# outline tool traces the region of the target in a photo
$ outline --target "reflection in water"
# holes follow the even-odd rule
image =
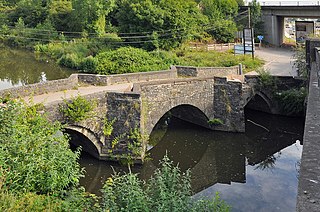
[[[46,61],[41,61],[37,60],[34,53],[27,51],[19,49],[15,49],[4,47],[0,47],[0,90],[18,86],[51,80],[60,79],[69,77],[72,72],[71,70],[59,67],[58,65],[53,62],[45,60]]]
[[[191,169],[192,177],[192,188],[196,194],[195,198],[202,196],[214,197],[216,191],[220,192],[222,198],[232,205],[235,211],[294,211],[297,191],[297,164],[300,160],[302,148],[298,140],[302,141],[303,125],[303,119],[275,116],[253,111],[246,112],[246,133],[233,133],[215,132],[207,130],[171,117],[167,127],[158,127],[158,129],[165,129],[165,133],[152,132],[162,136],[161,141],[149,151],[152,160],[142,166],[136,168],[140,173],[141,178],[148,179],[156,168],[160,159],[167,153],[170,158],[181,167],[182,171]],[[95,192],[97,188],[94,180],[102,182],[109,176],[111,169],[107,162],[90,161],[91,166],[87,164],[87,159],[83,158],[81,162],[87,169],[88,178],[82,180],[82,184],[87,185],[88,191]]]

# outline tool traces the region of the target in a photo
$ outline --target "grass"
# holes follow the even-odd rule
[[[234,55],[233,53],[229,52],[204,51],[187,51],[180,53],[179,54],[179,59],[180,63],[179,65],[189,66],[204,67],[228,67],[235,66],[241,63],[246,67],[245,72],[248,72],[259,69],[264,63],[262,59],[257,58],[253,59],[248,55]]]

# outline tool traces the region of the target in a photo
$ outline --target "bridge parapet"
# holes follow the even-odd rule
[[[320,151],[320,122],[319,118],[320,110],[320,91],[319,87],[320,57],[320,49],[315,47],[320,44],[320,40],[308,40],[312,44],[307,46],[306,51],[309,56],[310,65],[309,74],[309,90],[304,134],[303,143],[303,149],[300,168],[297,203],[297,211],[307,212],[312,211],[319,211],[320,207],[320,159],[319,153]]]

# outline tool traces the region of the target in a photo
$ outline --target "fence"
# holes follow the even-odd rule
[[[195,43],[191,43],[190,45],[190,49],[200,50],[204,50],[211,51],[211,50],[224,51],[232,49],[234,49],[234,46],[238,44],[239,43],[229,43],[213,44],[209,44]]]

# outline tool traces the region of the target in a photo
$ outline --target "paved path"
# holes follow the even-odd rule
[[[124,84],[117,84],[106,86],[91,86],[79,87],[78,89],[61,91],[57,92],[50,93],[34,96],[32,100],[34,104],[35,103],[43,103],[44,105],[49,104],[52,102],[73,97],[75,97],[78,95],[86,95],[94,93],[96,93],[104,91],[118,91],[122,92],[126,91],[130,91],[132,87],[132,83],[128,83]],[[25,100],[28,101],[30,97],[26,97]]]
[[[293,60],[294,51],[289,49],[281,48],[271,48],[273,47],[266,48],[262,47],[260,50],[256,47],[256,56],[266,61],[265,62],[264,68],[272,74],[274,75],[287,76],[297,76],[297,72],[294,67],[293,69],[293,64],[294,58]]]

